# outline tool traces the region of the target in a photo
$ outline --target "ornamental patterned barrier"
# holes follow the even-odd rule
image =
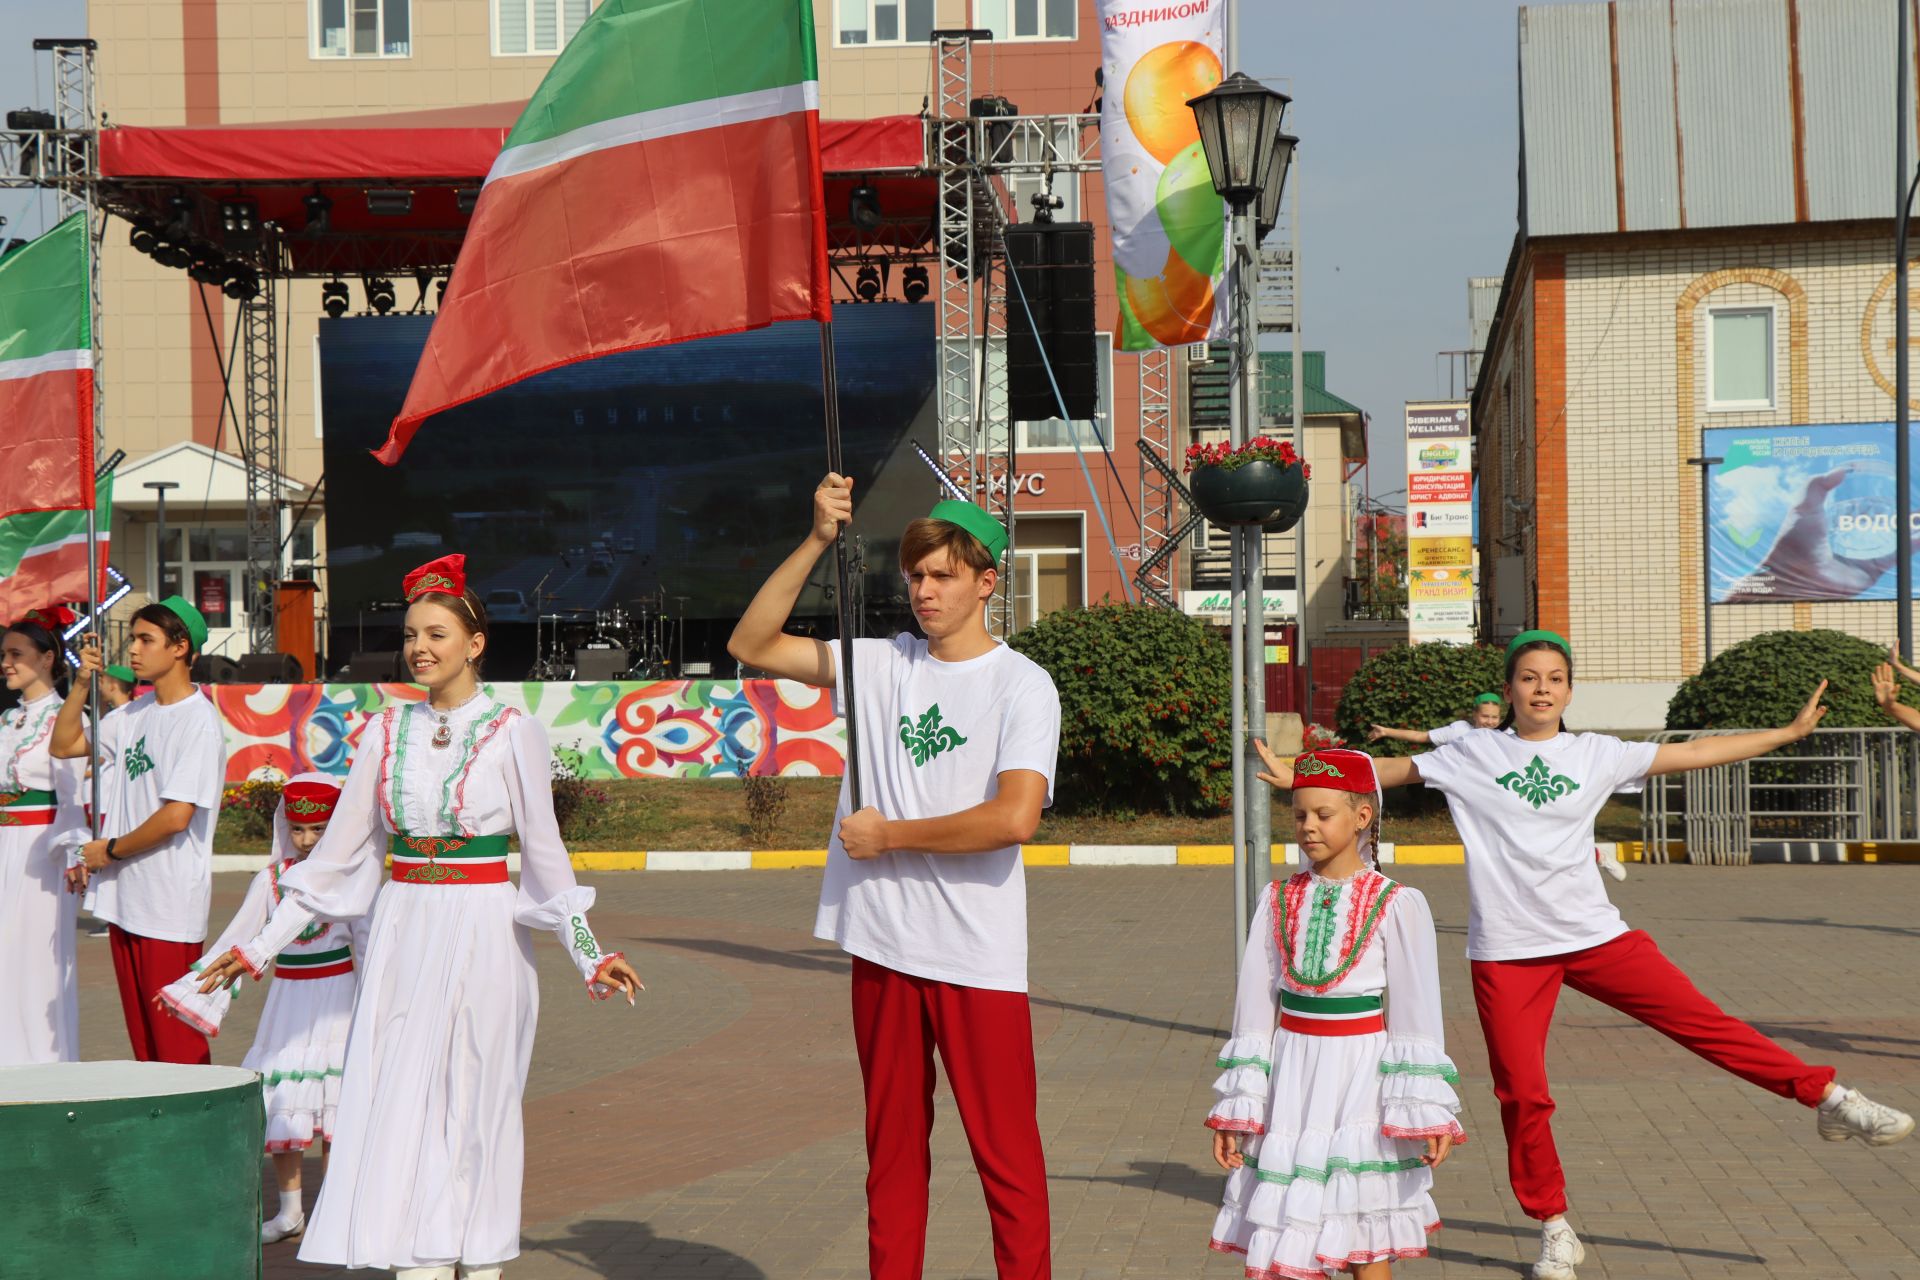
[[[788,680],[725,681],[498,683],[484,686],[490,695],[539,719],[546,726],[557,759],[580,776],[594,779],[790,775],[839,776],[845,764],[844,729],[828,691]],[[424,700],[425,690],[411,684],[343,684],[200,685],[219,713],[226,731],[227,782],[287,777],[307,770],[345,775],[368,719],[392,703]]]

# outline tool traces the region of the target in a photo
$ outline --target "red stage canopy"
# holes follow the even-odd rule
[[[498,104],[323,120],[200,127],[111,127],[100,135],[100,159],[108,206],[124,217],[160,226],[180,213],[173,197],[185,196],[193,237],[238,258],[250,256],[222,237],[221,203],[247,199],[257,204],[259,220],[278,224],[297,275],[350,275],[445,267],[453,261],[469,220],[458,193],[478,189],[525,103]],[[830,229],[835,239],[911,250],[930,240],[936,201],[933,179],[924,173],[923,121],[915,115],[820,123]],[[856,231],[847,220],[848,196],[863,181],[875,187],[886,224],[877,233]],[[374,213],[368,206],[369,190],[408,190],[411,204],[405,213]],[[310,226],[307,199],[318,193],[331,202],[323,227]]]

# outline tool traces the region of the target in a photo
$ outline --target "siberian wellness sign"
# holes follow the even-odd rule
[[[1472,472],[1470,421],[1467,402],[1407,402],[1405,412],[1408,488],[1409,642],[1435,641],[1469,644],[1473,641],[1474,597],[1471,530]]]

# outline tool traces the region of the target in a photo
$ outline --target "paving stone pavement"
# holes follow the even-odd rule
[[[544,1006],[527,1101],[528,1157],[523,1256],[506,1269],[511,1280],[858,1280],[865,1272],[860,1086],[848,1028],[846,959],[809,935],[818,872],[603,874],[594,922],[604,944],[626,950],[650,986],[639,1010],[587,1002],[555,945],[538,939]],[[1231,1000],[1230,878],[1222,868],[1029,869],[1041,1125],[1048,1144],[1057,1276],[1064,1280],[1233,1280],[1241,1269],[1204,1248],[1221,1185],[1200,1121],[1210,1101],[1211,1062]],[[1882,1150],[1818,1140],[1810,1112],[1723,1075],[1642,1026],[1569,991],[1562,998],[1549,1057],[1575,1221],[1590,1247],[1581,1280],[1819,1276],[1920,1280],[1920,1139]],[[1637,867],[1610,893],[1714,999],[1879,1098],[1913,1110],[1920,1099],[1920,867]],[[1446,1221],[1433,1258],[1400,1264],[1398,1275],[1446,1280],[1524,1275],[1537,1230],[1514,1206],[1464,962],[1465,878],[1460,868],[1404,868],[1398,876],[1429,894],[1440,931],[1451,1051],[1461,1067],[1469,1142],[1440,1172],[1434,1196]],[[936,1128],[928,1280],[991,1280],[993,1268],[983,1202],[951,1101],[942,1091]],[[83,1053],[92,1058],[126,1055],[105,941],[83,939]],[[215,1061],[237,1064],[247,1049],[260,1001],[248,999],[215,1045]],[[267,1249],[267,1277],[345,1277],[350,1273],[300,1265],[286,1243]],[[245,876],[216,878],[215,928],[238,903]],[[310,1205],[319,1164],[306,1164]]]

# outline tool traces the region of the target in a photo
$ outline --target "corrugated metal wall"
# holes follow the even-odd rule
[[[1873,218],[1891,216],[1895,8],[1884,0],[1620,0],[1606,3],[1522,7],[1519,20],[1524,227],[1533,236]],[[1910,124],[1912,155],[1920,158],[1920,122]],[[1905,110],[1915,120],[1911,90]]]

